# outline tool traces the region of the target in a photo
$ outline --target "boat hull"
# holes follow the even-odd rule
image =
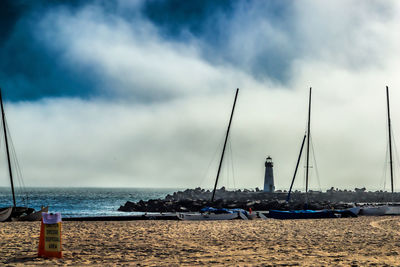
[[[396,205],[397,206],[392,205],[388,205],[386,211],[385,210],[385,215],[400,215],[400,206]]]
[[[360,211],[360,215],[369,216],[381,216],[386,215],[386,213],[388,210],[388,206],[386,205],[382,206],[370,206],[362,207]]]
[[[44,212],[48,212],[48,205],[47,207],[43,207],[40,211],[34,212],[30,214],[23,216],[12,218],[13,221],[40,221],[42,218],[42,213]]]
[[[179,214],[179,219],[184,220],[191,220],[195,221],[200,220],[229,220],[236,219],[240,216],[239,215],[238,213],[234,213],[214,214],[205,214],[207,213],[200,214],[202,213],[196,214],[186,214],[183,213]]]
[[[360,207],[352,207],[354,208],[349,208],[341,210],[334,210],[334,213],[339,215],[341,218],[356,217],[359,213],[361,209]]]
[[[358,215],[360,213],[361,207],[355,207],[351,208],[346,209],[351,212],[355,215]]]
[[[12,207],[9,207],[5,208],[1,208],[0,211],[0,222],[4,222],[10,220],[11,218],[12,213],[13,209]]]
[[[300,210],[286,211],[274,210],[270,210],[269,212],[269,216],[270,218],[281,219],[310,219],[331,218],[337,218],[337,217],[334,212],[335,211],[327,210],[317,210],[319,211],[311,210]]]

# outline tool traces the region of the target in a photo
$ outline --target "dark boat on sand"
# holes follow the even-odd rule
[[[270,210],[269,212],[269,216],[270,218],[281,219],[310,219],[331,218],[337,218],[337,216],[334,211],[335,210],[296,210],[286,211],[274,210]]]

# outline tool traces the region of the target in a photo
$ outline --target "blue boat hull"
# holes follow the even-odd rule
[[[318,211],[312,210],[298,210],[286,211],[274,210],[270,210],[269,212],[269,216],[270,218],[281,219],[309,219],[330,218],[337,218],[333,210],[319,210]]]

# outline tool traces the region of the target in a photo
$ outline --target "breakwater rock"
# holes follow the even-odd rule
[[[304,203],[286,203],[286,201],[280,200],[259,200],[239,201],[225,200],[219,199],[213,202],[207,201],[187,199],[188,200],[172,201],[158,200],[140,201],[136,203],[128,201],[117,210],[122,211],[131,212],[135,211],[140,212],[198,212],[203,208],[209,206],[217,208],[239,208],[247,210],[251,209],[254,210],[266,210],[275,209],[279,210],[300,209],[304,209]],[[330,208],[341,209],[354,206],[346,203],[315,202],[311,202],[307,205],[309,209],[321,209]]]
[[[308,195],[298,191],[292,192],[290,202],[286,203],[287,192],[278,191],[273,193],[264,192],[257,189],[253,190],[243,190],[229,191],[224,188],[217,190],[214,203],[210,201],[212,192],[201,188],[182,190],[166,196],[164,199],[153,199],[146,201],[142,201],[134,202],[128,201],[117,210],[130,212],[134,211],[141,212],[185,212],[189,211],[196,212],[207,206],[211,206],[217,208],[241,208],[247,210],[265,210],[276,209],[280,210],[303,209],[306,202],[306,198],[308,198],[308,209],[319,209],[332,208],[339,209],[351,207],[352,205],[347,203],[367,203],[400,202],[400,193],[393,194],[381,191],[375,192],[366,192],[365,188],[352,191],[348,190],[336,190],[332,188],[324,192],[309,191]]]

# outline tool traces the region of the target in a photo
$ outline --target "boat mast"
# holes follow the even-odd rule
[[[388,129],[389,141],[389,145],[390,165],[391,183],[391,192],[394,193],[393,173],[392,158],[392,152],[391,133],[391,122],[390,115],[389,96],[389,90],[388,86],[386,86],[387,104],[388,123]]]
[[[11,185],[13,200],[13,204],[15,208],[16,206],[16,202],[14,188],[12,171],[11,166],[9,150],[7,132],[6,127],[5,116],[2,98],[1,89],[0,87],[0,101],[2,117],[2,122],[4,134],[6,149],[7,154],[8,166],[9,173]]]
[[[301,157],[304,145],[306,138],[307,135],[305,134],[303,138],[300,151],[297,162],[296,166],[292,180],[288,194],[286,201],[287,202],[289,202],[292,189],[295,179],[297,172]]]
[[[310,86],[309,95],[309,103],[308,118],[307,135],[307,144],[306,161],[306,195],[308,191],[308,187],[309,169],[309,153],[310,135],[310,125],[311,107],[311,97],[312,89]]]
[[[236,92],[232,109],[228,126],[226,134],[223,148],[219,165],[218,169],[215,183],[212,195],[211,202],[215,201],[214,200],[216,189],[218,182],[220,172],[224,156],[226,146],[232,120],[235,107],[238,94],[239,90],[239,88],[237,88]]]

